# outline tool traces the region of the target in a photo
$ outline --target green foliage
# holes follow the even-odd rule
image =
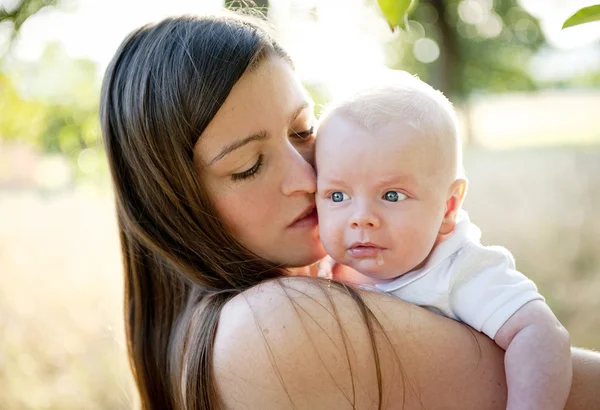
[[[43,132],[45,117],[45,107],[38,102],[23,100],[19,95],[16,89],[8,76],[0,73],[0,111],[2,114],[0,117],[0,137],[6,139],[15,139],[19,138],[31,143],[37,143],[39,137]]]
[[[562,28],[564,29],[570,27],[576,26],[582,24],[596,21],[600,21],[600,4],[587,7],[581,9],[565,21]]]
[[[0,23],[7,21],[14,23],[12,29],[9,35],[10,37],[10,43],[15,38],[20,28],[25,22],[28,19],[45,7],[52,6],[56,6],[59,0],[22,0],[17,3],[16,7],[7,9],[5,4],[0,3]],[[0,55],[0,59],[4,56]]]
[[[376,0],[379,6],[392,30],[397,26],[403,29],[405,28],[408,21],[408,16],[415,8],[417,4],[417,0]]]
[[[269,7],[269,0],[225,0],[224,4],[225,8],[232,10],[243,11],[247,10],[252,9],[261,13],[265,16],[267,15]]]
[[[13,9],[6,10],[6,5],[0,4],[0,22],[7,20],[12,20],[17,31],[25,21],[43,8],[49,6],[53,6],[57,4],[57,0],[23,0]]]
[[[320,84],[316,84],[305,82],[303,85],[310,95],[314,103],[314,113],[317,118],[321,115],[328,102],[330,102],[330,98],[325,88]]]
[[[44,152],[65,154],[75,166],[82,151],[88,148],[101,149],[98,116],[98,105],[99,85],[95,62],[69,58],[60,46],[55,44],[49,46],[39,61],[28,63],[23,62],[5,63],[0,78],[0,139],[25,141]]]
[[[535,85],[527,71],[529,59],[545,41],[538,22],[521,7],[516,0],[488,3],[475,0],[464,1],[454,0],[420,0],[412,15],[407,29],[399,33],[399,36],[387,44],[389,58],[388,65],[392,68],[401,69],[416,73],[423,79],[442,91],[456,102],[465,99],[474,93],[483,92],[525,91],[536,89]],[[439,57],[429,64],[419,61],[415,55],[415,49],[419,40],[424,38],[431,39],[439,46]],[[490,4],[490,9],[486,8],[484,4]]]

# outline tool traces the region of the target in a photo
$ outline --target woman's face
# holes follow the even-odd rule
[[[326,255],[319,241],[314,194],[316,190],[316,179],[313,167],[315,119],[313,113],[313,104],[287,61],[277,57],[267,59],[251,72],[245,73],[235,85],[223,105],[200,137],[194,149],[194,160],[219,215],[235,238],[249,250],[270,261],[287,266],[303,266],[314,262]]]

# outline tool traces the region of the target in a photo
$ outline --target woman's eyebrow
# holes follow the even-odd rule
[[[237,149],[238,149],[247,144],[254,141],[261,141],[267,138],[266,131],[260,131],[259,133],[253,134],[233,143],[226,147],[216,156],[208,163],[208,167],[209,166],[218,161],[228,154]],[[291,123],[307,108],[311,105],[308,101],[304,101],[292,114],[290,117],[289,123]]]
[[[300,114],[303,111],[311,105],[308,101],[304,101],[292,114],[289,121],[290,124],[296,120],[296,119]]]
[[[227,146],[215,157],[209,162],[209,166],[218,161],[231,152],[240,148],[251,142],[256,141],[261,141],[267,138],[267,135],[265,131],[261,131],[261,132],[248,136],[231,144]]]

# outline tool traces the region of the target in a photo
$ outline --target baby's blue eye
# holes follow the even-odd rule
[[[348,196],[343,193],[338,191],[339,192],[333,192],[331,196],[332,201],[335,202],[342,202],[343,200],[348,198]]]
[[[396,191],[387,191],[384,195],[384,199],[391,202],[396,202],[401,201],[407,198],[407,196],[403,194]]]

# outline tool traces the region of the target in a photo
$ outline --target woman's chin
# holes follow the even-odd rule
[[[292,255],[288,255],[286,266],[292,268],[305,267],[313,264],[319,261],[324,258],[327,254],[325,250],[319,242],[316,246],[304,249],[300,253],[300,249]]]
[[[312,257],[313,262],[310,263],[314,263],[322,259],[328,255],[326,251],[320,242],[319,242],[317,247],[315,249],[314,254]]]

